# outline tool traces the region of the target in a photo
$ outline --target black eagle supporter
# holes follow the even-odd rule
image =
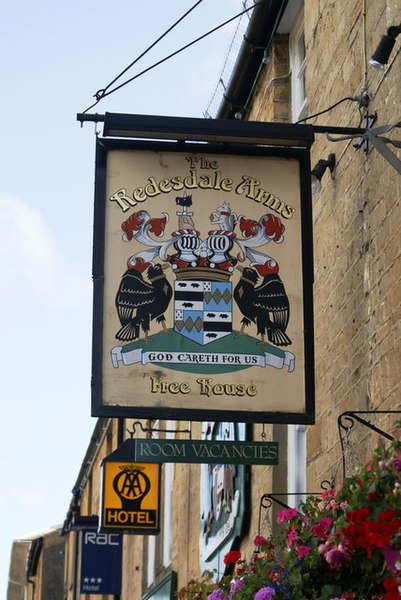
[[[115,301],[121,326],[115,337],[121,341],[132,341],[139,338],[141,329],[142,329],[147,339],[150,326],[150,322],[155,319],[166,330],[164,314],[168,307],[172,297],[172,288],[163,271],[168,265],[155,264],[148,267],[147,272],[148,282],[144,280],[142,273],[134,269],[127,270],[122,277]]]
[[[241,277],[234,290],[234,298],[241,312],[244,316],[239,334],[243,334],[246,326],[253,322],[257,327],[257,334],[261,336],[261,343],[265,343],[266,333],[269,341],[277,346],[286,346],[292,343],[291,340],[285,332],[288,325],[290,310],[288,297],[281,279],[277,273],[272,273],[265,275],[261,284],[256,288],[259,276],[255,269],[248,267],[237,267],[242,273]]]

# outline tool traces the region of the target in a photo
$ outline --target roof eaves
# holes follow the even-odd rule
[[[287,4],[287,0],[265,0],[256,5],[242,42],[234,68],[216,116],[219,119],[233,119],[236,113],[244,109],[263,63],[263,59],[267,54]]]

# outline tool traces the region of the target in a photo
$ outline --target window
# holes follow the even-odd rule
[[[292,102],[292,119],[294,123],[307,115],[307,100],[305,80],[306,62],[306,58],[304,34],[304,29],[303,10],[301,10],[295,22],[290,35],[289,47],[290,55]]]
[[[304,31],[303,5],[290,27],[289,44],[289,51],[291,75],[291,99],[292,121],[295,122],[307,116],[307,98],[305,78],[306,66],[306,57]],[[306,427],[302,425],[288,425],[287,460],[288,461],[287,488],[290,493],[300,494],[306,491]],[[289,496],[287,502],[293,506],[297,506],[305,497],[297,496]]]
[[[306,426],[302,425],[288,425],[288,432],[287,461],[288,466],[287,483],[287,488],[289,493],[304,494],[306,490]],[[305,496],[300,495],[289,496],[287,502],[290,505],[296,507],[301,501],[305,500]]]

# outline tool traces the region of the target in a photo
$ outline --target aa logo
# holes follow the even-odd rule
[[[143,498],[147,495],[151,487],[151,482],[149,478],[144,472],[144,467],[133,465],[126,466],[120,466],[120,473],[113,479],[113,488],[114,490],[121,500],[122,508],[126,510],[140,510]]]
[[[102,516],[101,529],[108,529],[124,530],[141,533],[159,533],[159,483],[160,465],[148,463],[144,464],[122,463],[113,462],[106,459],[103,464]]]

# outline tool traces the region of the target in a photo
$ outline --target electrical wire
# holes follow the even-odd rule
[[[187,44],[145,69],[119,85],[107,91],[114,82],[116,81],[147,52],[174,27],[177,23],[183,19],[185,15],[171,27],[145,51],[127,67],[111,82],[103,89],[98,91],[94,96],[96,97],[96,101],[84,111],[82,114],[86,113],[100,102],[104,98],[110,95],[138,78],[153,69],[187,49],[233,21],[251,10],[259,4],[260,4],[266,0],[259,0],[251,6],[244,10]],[[192,10],[199,2],[191,9]],[[190,12],[189,10],[186,14]]]
[[[359,101],[355,98],[350,96],[341,99],[331,106],[319,112],[312,115],[306,117],[295,122],[295,124],[299,124],[316,117],[326,113],[330,111],[342,103],[346,101]]]

